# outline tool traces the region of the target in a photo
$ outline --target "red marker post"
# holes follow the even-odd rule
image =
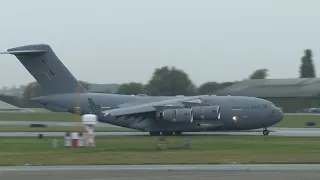
[[[77,148],[78,147],[78,143],[79,137],[78,136],[78,132],[74,132],[72,133],[71,134],[72,142],[72,146],[73,148]]]

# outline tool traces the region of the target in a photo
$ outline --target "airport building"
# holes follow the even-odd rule
[[[215,93],[217,95],[251,96],[256,97],[263,98],[271,101],[278,106],[283,108],[284,112],[294,112],[298,111],[303,108],[320,107],[320,78],[290,78],[288,79],[264,79],[246,80],[238,82],[223,89]]]

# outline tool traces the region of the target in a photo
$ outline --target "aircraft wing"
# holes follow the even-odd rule
[[[170,109],[177,108],[183,108],[195,106],[208,106],[212,104],[204,104],[200,98],[196,96],[191,96],[193,97],[176,97],[168,99],[142,103],[138,104],[131,104],[133,105],[128,104],[124,106],[119,105],[120,108],[113,109],[99,112],[105,116],[109,115],[112,116],[122,116],[138,114],[144,113],[153,112],[160,110]],[[91,100],[92,107],[94,107],[94,103],[89,97],[89,103]]]

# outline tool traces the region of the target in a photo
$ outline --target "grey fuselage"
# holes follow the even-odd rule
[[[154,131],[172,131],[191,132],[228,130],[226,131],[239,130],[249,130],[269,127],[281,121],[283,117],[283,113],[272,103],[266,100],[252,97],[230,96],[201,95],[199,96],[194,96],[200,98],[206,103],[220,106],[221,120],[195,120],[191,123],[187,123],[178,124],[173,122],[159,121],[155,120],[155,114],[150,114],[149,118],[133,117],[121,117],[116,119],[102,116],[98,117],[100,122],[108,123],[110,124],[149,132]],[[75,113],[75,106],[81,107],[81,114],[92,113],[87,99],[90,98],[104,110],[119,108],[120,103],[122,105],[126,103],[143,103],[162,100],[164,99],[177,98],[173,97],[137,96],[113,94],[91,93],[69,93],[67,94],[59,94],[34,98],[32,100],[47,106],[56,107],[61,108],[68,112]]]

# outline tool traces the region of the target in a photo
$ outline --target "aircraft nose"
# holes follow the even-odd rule
[[[280,122],[283,118],[284,115],[283,114],[282,110],[280,108],[276,108],[276,114],[277,122]]]

